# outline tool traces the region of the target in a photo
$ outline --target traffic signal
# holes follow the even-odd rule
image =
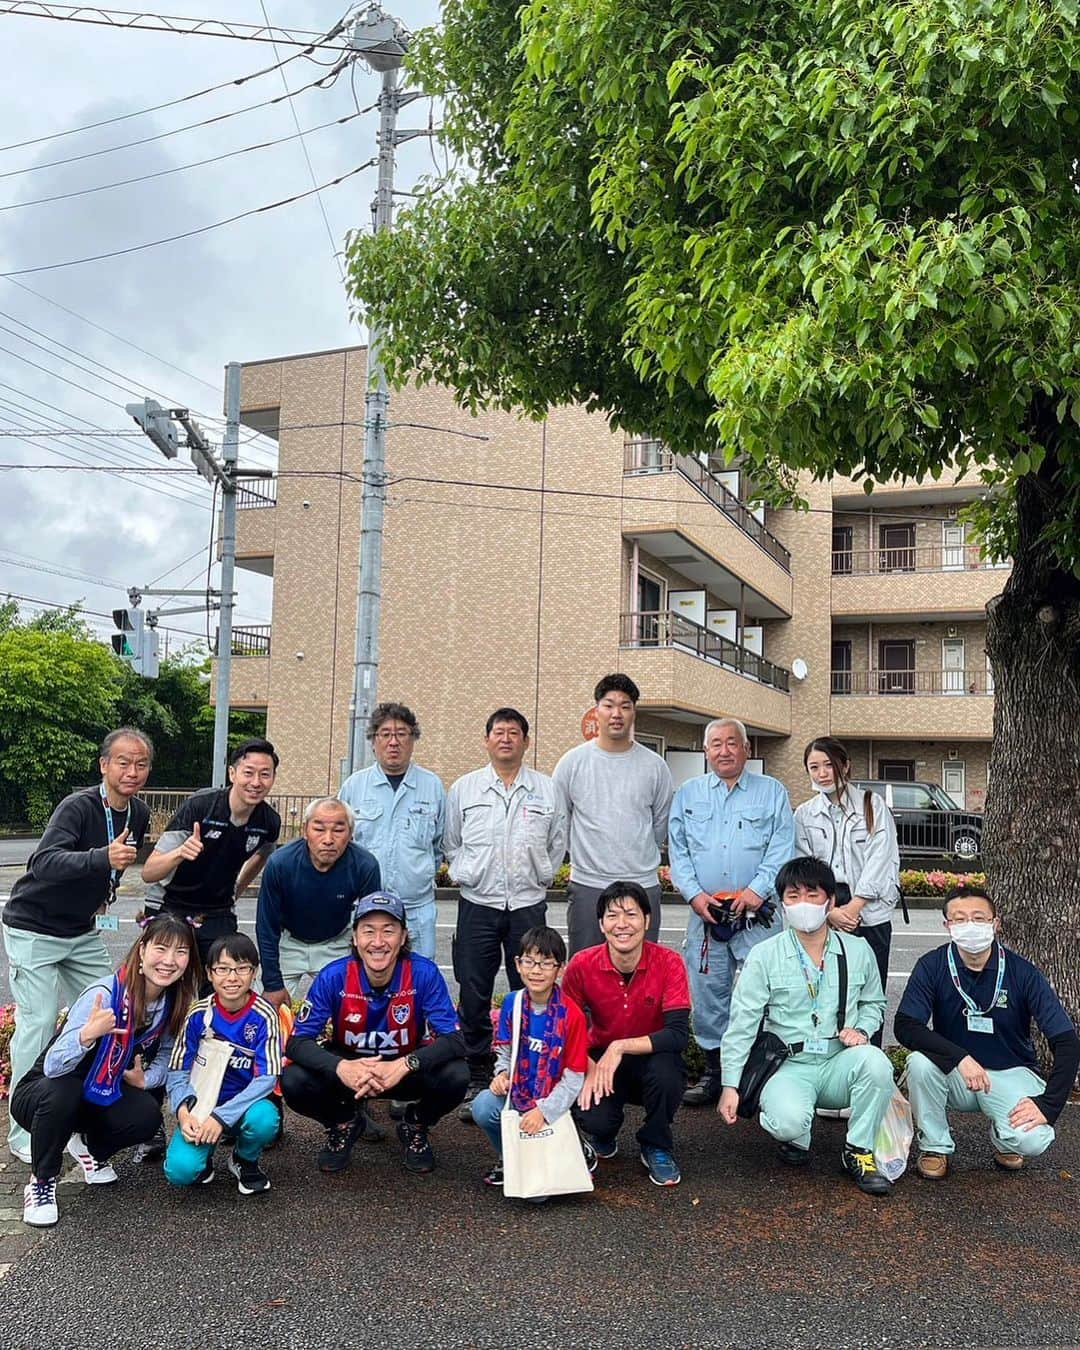
[[[127,404],[125,409],[134,419],[155,446],[168,458],[177,458],[179,446],[179,433],[170,413],[153,399],[146,399],[140,402]]]
[[[119,631],[113,634],[111,640],[114,652],[130,664],[134,672],[146,678],[157,678],[159,668],[158,651],[158,636],[155,630],[146,626],[146,614],[139,608],[121,608],[112,610],[113,623]]]

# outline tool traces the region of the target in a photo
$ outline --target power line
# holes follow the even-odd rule
[[[103,578],[77,570],[50,565],[44,560],[6,550],[0,551],[0,565],[13,567],[19,570],[28,570],[66,577],[91,584],[119,588],[123,588],[124,583],[110,579]]]
[[[232,158],[284,144],[330,127],[343,125],[372,110],[375,105],[325,122],[290,135],[239,148],[197,161],[90,187],[44,197],[0,205],[0,212],[68,200],[121,187],[145,182],[217,163]]]
[[[81,265],[127,255],[207,233],[244,219],[268,212],[297,202],[343,182],[373,166],[378,161],[370,159],[356,167],[318,186],[292,196],[235,214],[222,220],[166,237],[94,255],[26,268],[15,269],[0,273],[0,277],[9,278]]]
[[[91,610],[79,603],[66,603],[50,601],[40,597],[34,597],[8,591],[2,591],[6,598],[49,610],[59,610],[70,611],[112,622],[112,613]],[[188,637],[200,642],[204,641],[201,634],[159,623],[157,627],[158,631],[164,631]]]
[[[95,7],[47,4],[37,0],[5,0],[0,5],[0,16],[7,14],[22,17],[34,17],[146,32],[166,32],[177,35],[206,36],[258,42],[269,42],[312,49],[322,47],[329,51],[351,52],[350,46],[326,46],[327,39],[333,41],[347,25],[344,19],[329,35],[310,30],[272,30],[267,27],[214,19],[197,19],[147,12],[128,12]]]
[[[47,161],[0,173],[0,180],[82,161],[118,151],[156,142],[187,131],[211,125],[297,97],[312,88],[333,85],[344,63],[339,63],[331,72],[303,86],[292,93],[279,95],[261,102],[221,113],[209,118],[132,141],[81,153],[77,155],[51,161]]]

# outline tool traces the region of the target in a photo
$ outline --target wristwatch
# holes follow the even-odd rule
[[[418,1072],[421,1068],[421,1062],[414,1052],[405,1057],[405,1062],[410,1072]]]

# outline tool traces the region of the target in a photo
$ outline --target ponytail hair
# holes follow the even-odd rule
[[[805,769],[811,752],[823,754],[827,757],[833,770],[838,802],[843,803],[846,797],[850,778],[850,757],[844,745],[837,739],[831,736],[823,736],[814,739],[808,743],[804,751],[803,761]],[[864,790],[862,808],[867,830],[873,832],[875,821],[872,794],[869,790]]]

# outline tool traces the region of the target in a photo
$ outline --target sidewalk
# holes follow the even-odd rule
[[[886,1347],[1066,1347],[1080,1345],[1080,1107],[1070,1106],[1059,1123],[1059,1139],[1049,1153],[1015,1176],[994,1171],[982,1121],[958,1120],[956,1167],[946,1182],[935,1185],[907,1175],[885,1201],[861,1196],[837,1169],[843,1126],[819,1120],[810,1167],[794,1174],[776,1161],[770,1141],[748,1121],[729,1131],[709,1112],[682,1111],[675,1125],[684,1184],[668,1191],[647,1184],[629,1127],[620,1136],[620,1156],[602,1168],[595,1194],[536,1207],[508,1201],[479,1183],[490,1158],[479,1130],[448,1118],[432,1133],[440,1167],[427,1179],[404,1174],[397,1142],[357,1146],[349,1172],[328,1178],[314,1168],[318,1129],[290,1114],[287,1139],[266,1158],[274,1189],[263,1198],[240,1198],[223,1165],[214,1184],[183,1193],[168,1190],[161,1175],[120,1159],[116,1188],[63,1187],[61,1223],[38,1238],[0,1237],[4,1263],[18,1261],[0,1284],[2,1350],[44,1343],[52,1350],[167,1345],[229,1350],[250,1344],[312,1350],[390,1343],[403,1347],[547,1347],[724,1346],[748,1350]],[[9,1192],[21,1167],[4,1170],[5,1206],[15,1203]]]

